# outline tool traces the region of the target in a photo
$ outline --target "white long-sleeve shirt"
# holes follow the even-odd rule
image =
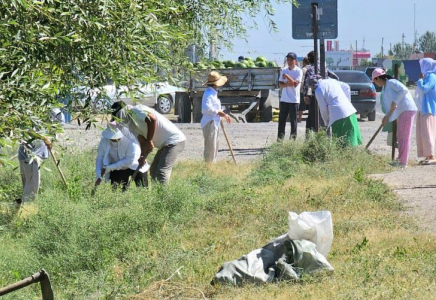
[[[216,127],[219,127],[220,117],[218,113],[221,109],[221,103],[217,95],[219,93],[214,88],[208,87],[205,91],[202,98],[202,113],[203,115],[201,121],[201,128],[202,128],[211,121],[214,121]]]
[[[347,117],[357,112],[351,103],[344,91],[341,85],[337,80],[333,79],[325,79],[320,81],[315,91],[315,95],[318,103],[321,115],[325,123],[329,127],[336,121]]]
[[[95,173],[96,171],[96,178],[101,178],[101,175],[103,167],[106,166],[113,170],[122,170],[129,169],[136,170],[139,164],[138,162],[141,152],[139,144],[137,142],[133,142],[124,136],[123,136],[117,144],[116,150],[117,150],[118,161],[113,161],[113,155],[111,155],[111,151],[114,147],[111,145],[111,141],[106,138],[102,138],[99,144],[97,157],[96,160]],[[149,164],[145,164],[139,171],[142,173],[146,172],[149,168]],[[105,172],[106,179],[108,179],[109,172]]]
[[[389,119],[390,122],[396,120],[402,112],[407,111],[418,111],[417,107],[411,94],[407,87],[405,86],[399,81],[395,79],[391,79],[386,81],[386,85],[382,88],[382,95],[384,102],[386,111],[389,111],[393,102],[397,105],[395,109]]]

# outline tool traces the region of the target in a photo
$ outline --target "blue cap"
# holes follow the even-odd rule
[[[289,52],[286,56],[288,58],[289,57],[293,59],[297,59],[297,55],[293,52]]]

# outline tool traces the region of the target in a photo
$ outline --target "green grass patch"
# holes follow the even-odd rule
[[[0,170],[1,199],[0,204],[0,286],[5,286],[26,277],[44,267],[50,274],[57,299],[122,299],[193,298],[210,297],[220,299],[287,299],[294,297],[301,299],[427,299],[436,293],[436,248],[433,236],[419,231],[411,218],[402,214],[402,208],[391,191],[382,182],[367,178],[367,174],[386,171],[386,161],[381,157],[369,155],[361,149],[341,148],[321,134],[305,142],[287,142],[273,145],[260,161],[236,165],[220,162],[210,167],[195,161],[180,162],[173,171],[171,184],[165,187],[154,185],[149,190],[132,187],[126,192],[114,190],[107,184],[100,185],[95,196],[91,197],[95,152],[91,152],[63,157],[61,165],[70,186],[65,189],[51,160],[44,163],[51,171],[43,169],[42,187],[37,200],[18,211],[13,210],[12,201],[21,192],[19,171],[8,165]],[[240,288],[224,286],[210,287],[210,280],[223,262],[235,259],[264,244],[287,231],[287,212],[315,211],[328,209],[332,212],[335,238],[328,259],[335,269],[335,274],[325,277],[305,277],[298,284],[282,283],[257,286],[249,285]],[[40,299],[40,289],[35,285],[3,297],[7,299]]]

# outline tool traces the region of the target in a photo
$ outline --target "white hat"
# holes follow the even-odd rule
[[[121,131],[117,128],[109,125],[108,126],[102,133],[102,135],[104,138],[111,139],[119,139],[123,137],[123,135]]]

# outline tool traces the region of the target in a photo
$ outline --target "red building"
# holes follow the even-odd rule
[[[371,56],[370,52],[365,52],[353,51],[353,67],[357,67],[360,66],[361,61],[364,60],[368,60]]]

